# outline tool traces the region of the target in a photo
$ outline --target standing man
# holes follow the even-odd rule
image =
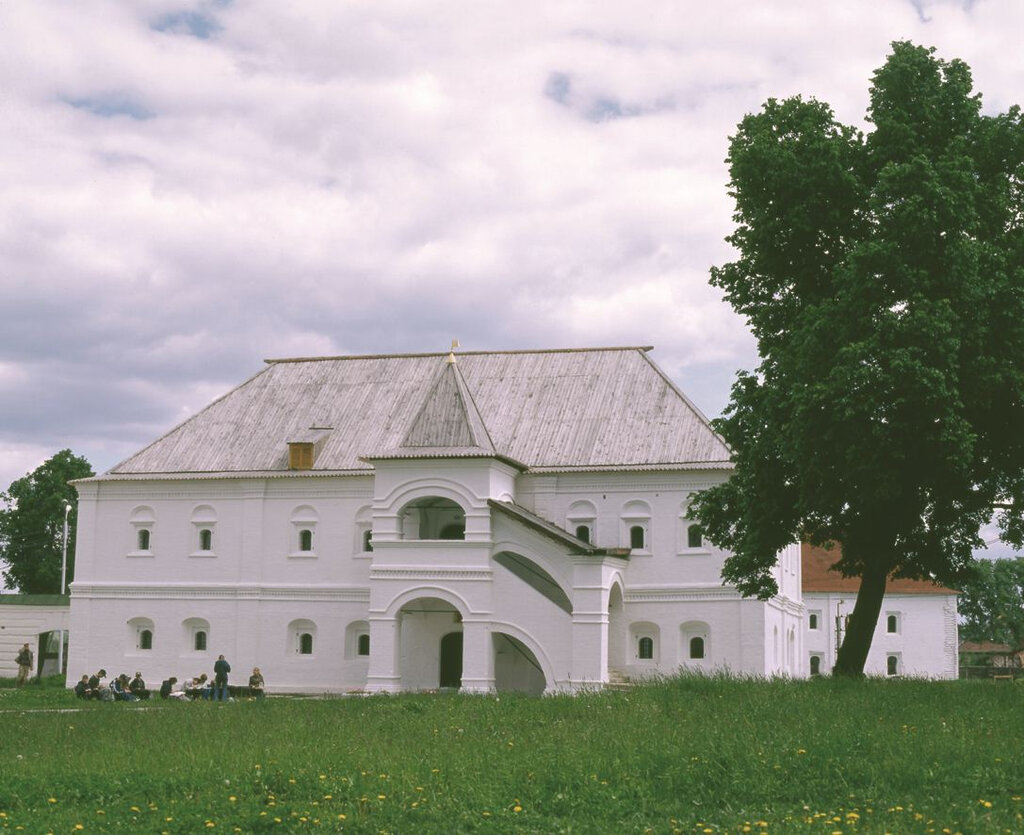
[[[225,702],[228,698],[228,674],[231,668],[222,653],[215,663],[214,668],[215,677],[214,684],[214,699],[219,699]]]
[[[20,687],[24,685],[31,674],[33,665],[34,657],[29,644],[26,642],[18,653],[16,659],[18,666],[18,672],[16,682],[16,686]]]

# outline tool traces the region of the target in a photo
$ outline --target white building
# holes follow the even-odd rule
[[[867,676],[913,676],[935,678],[956,678],[958,674],[958,638],[957,591],[926,581],[890,578],[864,670]],[[808,654],[808,670],[812,675],[830,673],[835,663],[837,650],[845,636],[847,620],[853,609],[860,583],[858,578],[845,578],[830,568],[838,557],[837,550],[827,550],[804,544],[802,548],[803,601],[806,608],[806,647]]]
[[[260,665],[271,692],[401,691],[461,686],[464,691],[577,689],[686,668],[764,675],[807,675],[799,548],[786,549],[776,571],[780,594],[768,601],[744,600],[719,578],[725,554],[708,546],[686,516],[691,495],[729,477],[729,452],[705,419],[650,359],[646,347],[590,350],[486,352],[278,360],[157,441],[101,476],[76,482],[80,495],[75,581],[72,590],[69,679],[102,667],[113,672],[141,670],[148,680],[209,672],[218,653],[228,656],[236,683]]]

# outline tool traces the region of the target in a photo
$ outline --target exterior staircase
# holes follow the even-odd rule
[[[620,671],[616,669],[609,667],[608,674],[608,681],[604,686],[604,690],[624,691],[628,691],[634,686],[634,682]]]

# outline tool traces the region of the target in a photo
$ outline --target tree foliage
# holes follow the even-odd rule
[[[838,569],[863,581],[835,671],[861,674],[889,576],[931,578],[950,585],[962,580],[981,541],[978,532],[998,506],[1003,537],[1020,546],[1024,527],[1024,226],[1024,124],[1017,106],[1002,115],[984,115],[965,63],[936,59],[933,50],[901,42],[872,78],[867,134],[837,122],[829,106],[813,99],[769,100],[759,113],[746,116],[731,140],[729,162],[737,228],[730,237],[738,259],[712,271],[712,281],[753,328],[762,361],[754,373],[740,372],[724,416],[715,424],[734,452],[735,473],[728,483],[704,492],[693,508],[711,541],[732,551],[723,575],[746,595],[770,596],[776,592],[773,570],[778,550],[791,541],[842,542]]]
[[[77,510],[77,492],[68,482],[73,479],[88,477],[94,474],[88,461],[66,449],[57,453],[32,472],[12,483],[6,492],[0,492],[0,559],[6,563],[4,574],[5,586],[28,594],[59,593],[65,505],[73,507],[68,517],[67,583],[74,577],[74,547]]]
[[[962,619],[960,634],[961,640],[978,641],[990,641],[1009,644],[1014,650],[1024,647],[1024,556],[1012,559],[979,560],[967,581],[960,586],[961,592],[958,604]]]

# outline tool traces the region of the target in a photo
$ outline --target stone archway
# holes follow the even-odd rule
[[[457,681],[461,685],[462,663],[462,615],[454,605],[440,598],[425,596],[408,600],[399,608],[400,636],[399,671],[402,691],[434,690],[451,685],[443,682]]]

